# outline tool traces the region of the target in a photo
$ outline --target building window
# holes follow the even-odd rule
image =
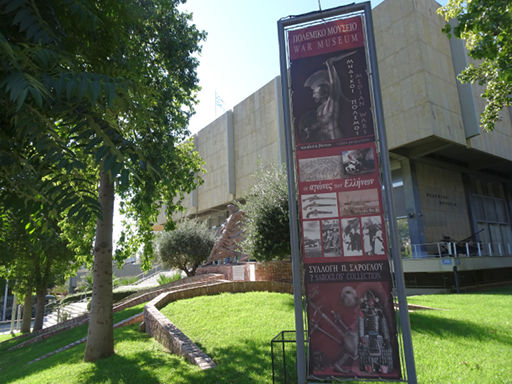
[[[512,255],[512,227],[509,213],[507,207],[507,202],[502,184],[498,182],[484,182],[478,179],[472,179],[472,197],[474,209],[474,213],[477,224],[477,239],[480,243],[482,254],[495,256],[508,255]]]

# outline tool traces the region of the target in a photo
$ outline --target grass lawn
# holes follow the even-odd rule
[[[198,373],[183,380],[178,378],[173,383],[258,383],[272,383],[272,363],[270,351],[270,340],[281,331],[295,329],[293,311],[293,297],[288,294],[261,292],[252,292],[243,294],[223,294],[216,296],[205,296],[174,302],[160,310],[215,361],[218,367]]]
[[[418,296],[407,299],[411,303],[429,306],[442,309],[438,311],[417,311],[410,314],[413,342],[419,383],[502,384],[512,384],[512,286],[480,293],[464,294]]]
[[[0,343],[4,341],[12,339],[13,337],[21,335],[22,334],[18,332],[13,336],[10,334],[4,334],[0,335]]]
[[[244,294],[225,294],[178,301],[161,310],[219,364],[211,370],[203,371],[168,353],[154,340],[139,332],[136,325],[115,330],[115,356],[92,363],[82,362],[85,343],[31,365],[25,365],[28,361],[85,336],[86,326],[68,331],[43,342],[15,351],[7,352],[7,348],[16,341],[8,341],[0,345],[0,383],[116,383],[193,383],[252,383],[272,383],[270,341],[279,331],[293,328],[293,300],[291,295],[272,293],[257,292]],[[419,383],[512,384],[512,286],[502,289],[476,294],[417,296],[409,299],[411,303],[426,305],[442,309],[438,311],[418,311],[411,314],[411,320]],[[115,322],[141,311],[142,305],[116,314]]]

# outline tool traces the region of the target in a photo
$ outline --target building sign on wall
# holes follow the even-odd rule
[[[379,163],[373,119],[362,16],[354,16],[293,30],[288,33],[293,130],[295,137],[295,144],[302,250],[305,275],[309,340],[309,374],[317,377],[401,378],[399,352],[391,291],[392,287],[379,169]]]

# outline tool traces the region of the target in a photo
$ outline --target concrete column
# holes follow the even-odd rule
[[[470,222],[470,227],[471,233],[475,233],[478,229],[478,224],[477,219],[475,214],[476,210],[475,202],[472,196],[471,184],[470,175],[463,172],[462,177],[467,207],[468,214]]]
[[[278,144],[278,158],[280,164],[286,164],[286,147],[284,127],[284,123],[283,110],[281,80],[280,76],[277,76],[274,80],[274,91],[276,103],[276,125]]]
[[[196,187],[190,194],[190,203],[192,208],[196,210],[197,210],[198,206],[198,190]],[[198,143],[198,138],[197,134],[193,136],[194,144],[196,151],[198,150],[198,146],[197,141]]]
[[[409,159],[405,158],[401,160],[402,175],[404,186],[404,192],[406,208],[408,215],[408,220],[410,236],[412,244],[425,244],[425,237],[423,217],[421,209],[421,204],[414,162]],[[421,256],[422,252],[420,247],[413,247],[413,257]],[[414,255],[415,248],[419,251]]]
[[[233,110],[226,111],[226,146],[227,168],[227,189],[228,193],[234,196],[236,195],[236,184],[235,161],[234,134]]]
[[[479,119],[475,104],[473,86],[468,83],[462,83],[457,79],[456,81],[462,117],[466,138],[467,139],[475,136],[480,135]],[[463,40],[452,37],[450,40],[450,48],[455,75],[457,75],[468,65],[467,54]]]

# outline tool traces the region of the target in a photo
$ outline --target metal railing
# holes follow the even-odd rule
[[[471,257],[494,256],[512,256],[512,243],[492,242],[465,242],[441,241],[439,242],[417,244],[403,245],[401,251],[402,258],[421,258],[444,257]]]

